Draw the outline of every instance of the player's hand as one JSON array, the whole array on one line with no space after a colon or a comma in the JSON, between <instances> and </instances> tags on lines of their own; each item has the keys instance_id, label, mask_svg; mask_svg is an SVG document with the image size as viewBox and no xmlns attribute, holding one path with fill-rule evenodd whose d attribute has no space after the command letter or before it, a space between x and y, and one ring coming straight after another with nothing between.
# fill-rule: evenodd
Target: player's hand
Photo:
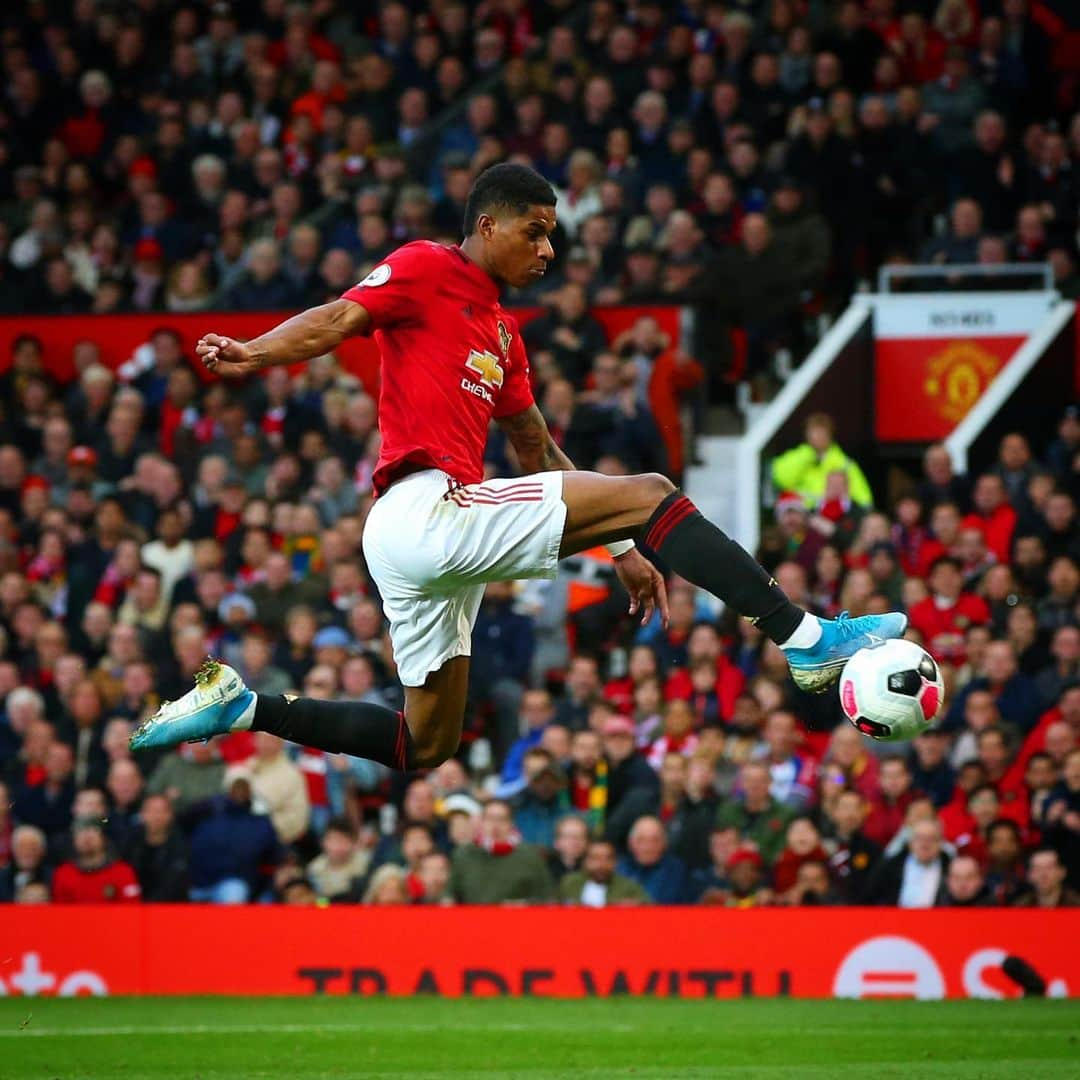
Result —
<instances>
[{"instance_id":1,"label":"player's hand","mask_svg":"<svg viewBox=\"0 0 1080 1080\"><path fill-rule=\"evenodd\" d=\"M668 603L664 579L650 561L645 558L636 547L614 559L617 576L630 596L629 614L634 615L642 611L641 624L646 625L658 607L665 630L669 621Z\"/></svg>"},{"instance_id":2,"label":"player's hand","mask_svg":"<svg viewBox=\"0 0 1080 1080\"><path fill-rule=\"evenodd\" d=\"M201 337L196 346L196 354L208 371L229 378L239 378L258 370L258 366L246 345L231 338L212 333Z\"/></svg>"}]
</instances>

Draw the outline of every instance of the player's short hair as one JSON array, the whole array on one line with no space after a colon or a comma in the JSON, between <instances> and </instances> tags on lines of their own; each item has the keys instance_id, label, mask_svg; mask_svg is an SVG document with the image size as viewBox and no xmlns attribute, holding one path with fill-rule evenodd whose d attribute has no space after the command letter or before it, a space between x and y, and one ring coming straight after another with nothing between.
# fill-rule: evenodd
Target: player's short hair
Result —
<instances>
[{"instance_id":1,"label":"player's short hair","mask_svg":"<svg viewBox=\"0 0 1080 1080\"><path fill-rule=\"evenodd\" d=\"M491 166L478 176L469 193L466 203L463 230L465 237L473 234L480 214L499 210L508 211L515 216L524 214L532 205L555 206L557 197L550 183L529 166L512 163L502 163Z\"/></svg>"}]
</instances>

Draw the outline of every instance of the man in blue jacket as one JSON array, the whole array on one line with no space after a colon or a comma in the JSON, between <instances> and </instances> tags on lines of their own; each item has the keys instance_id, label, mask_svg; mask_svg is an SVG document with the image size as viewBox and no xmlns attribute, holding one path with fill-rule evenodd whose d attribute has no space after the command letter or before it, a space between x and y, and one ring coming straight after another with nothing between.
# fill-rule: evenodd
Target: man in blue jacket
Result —
<instances>
[{"instance_id":1,"label":"man in blue jacket","mask_svg":"<svg viewBox=\"0 0 1080 1080\"><path fill-rule=\"evenodd\" d=\"M668 852L666 831L660 820L650 815L638 819L631 830L628 843L629 851L618 862L618 872L640 884L656 904L680 904L689 902L689 880L685 865L678 857Z\"/></svg>"},{"instance_id":2,"label":"man in blue jacket","mask_svg":"<svg viewBox=\"0 0 1080 1080\"><path fill-rule=\"evenodd\" d=\"M251 810L252 793L250 777L244 769L234 768L226 775L226 793L194 807L185 816L187 824L192 825L189 863L191 882L190 898L194 901L221 903L245 903L256 899L264 869L277 863L280 856L280 847L269 817L255 814Z\"/></svg>"},{"instance_id":3,"label":"man in blue jacket","mask_svg":"<svg viewBox=\"0 0 1080 1080\"><path fill-rule=\"evenodd\" d=\"M527 689L522 696L519 712L519 736L511 745L504 760L500 776L502 786L499 795L507 797L522 789L527 781L523 773L525 755L540 744L544 731L554 718L555 712L550 693L545 689Z\"/></svg>"},{"instance_id":4,"label":"man in blue jacket","mask_svg":"<svg viewBox=\"0 0 1080 1080\"><path fill-rule=\"evenodd\" d=\"M511 800L515 823L525 842L550 850L554 847L555 828L559 819L571 811L566 789L566 778L562 769L547 750L537 747L525 753L524 772L527 783L525 788Z\"/></svg>"}]
</instances>

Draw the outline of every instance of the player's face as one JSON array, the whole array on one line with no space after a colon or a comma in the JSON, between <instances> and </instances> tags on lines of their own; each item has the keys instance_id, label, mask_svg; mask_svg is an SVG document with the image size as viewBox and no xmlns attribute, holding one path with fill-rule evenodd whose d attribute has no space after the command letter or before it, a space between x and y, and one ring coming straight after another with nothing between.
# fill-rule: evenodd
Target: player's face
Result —
<instances>
[{"instance_id":1,"label":"player's face","mask_svg":"<svg viewBox=\"0 0 1080 1080\"><path fill-rule=\"evenodd\" d=\"M489 261L491 269L498 279L515 288L523 288L540 280L554 254L550 238L556 222L554 207L533 206L524 214L516 216L505 216L493 219L489 229L481 228L489 243Z\"/></svg>"}]
</instances>

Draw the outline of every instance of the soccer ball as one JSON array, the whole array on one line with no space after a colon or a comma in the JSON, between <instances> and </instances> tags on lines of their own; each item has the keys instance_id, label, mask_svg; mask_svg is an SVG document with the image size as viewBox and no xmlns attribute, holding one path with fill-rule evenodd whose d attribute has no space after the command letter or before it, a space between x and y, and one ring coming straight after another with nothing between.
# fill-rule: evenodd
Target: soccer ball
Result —
<instances>
[{"instance_id":1,"label":"soccer ball","mask_svg":"<svg viewBox=\"0 0 1080 1080\"><path fill-rule=\"evenodd\" d=\"M839 685L841 706L848 719L863 734L882 741L895 741L911 739L928 728L939 711L945 693L938 663L921 647L909 640L886 640L877 646L859 649L844 666Z\"/></svg>"}]
</instances>

